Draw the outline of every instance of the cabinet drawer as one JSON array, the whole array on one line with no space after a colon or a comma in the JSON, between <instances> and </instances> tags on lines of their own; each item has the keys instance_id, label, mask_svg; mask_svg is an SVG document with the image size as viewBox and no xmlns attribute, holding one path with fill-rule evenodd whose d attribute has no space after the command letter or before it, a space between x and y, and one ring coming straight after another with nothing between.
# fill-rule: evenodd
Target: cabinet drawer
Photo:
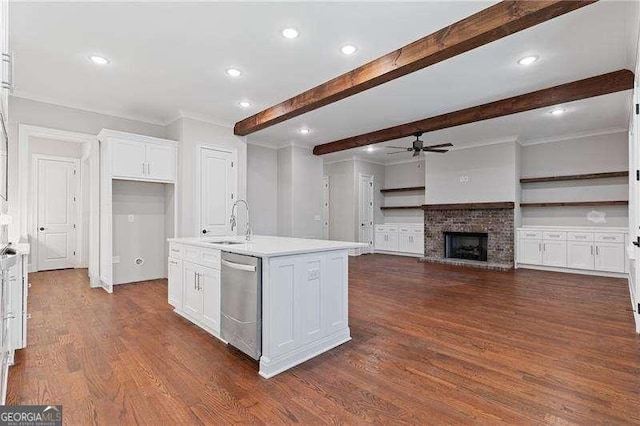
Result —
<instances>
[{"instance_id":1,"label":"cabinet drawer","mask_svg":"<svg viewBox=\"0 0 640 426\"><path fill-rule=\"evenodd\" d=\"M174 258L181 259L182 259L182 245L177 243L176 243L171 242L169 248L169 256Z\"/></svg>"},{"instance_id":2,"label":"cabinet drawer","mask_svg":"<svg viewBox=\"0 0 640 426\"><path fill-rule=\"evenodd\" d=\"M381 232L381 233L386 231L387 227L385 226L380 225L376 225L375 227L375 231L377 232Z\"/></svg>"},{"instance_id":3,"label":"cabinet drawer","mask_svg":"<svg viewBox=\"0 0 640 426\"><path fill-rule=\"evenodd\" d=\"M400 233L404 234L408 234L410 232L410 228L404 227L400 227L399 230Z\"/></svg>"},{"instance_id":4,"label":"cabinet drawer","mask_svg":"<svg viewBox=\"0 0 640 426\"><path fill-rule=\"evenodd\" d=\"M410 231L412 234L416 234L420 235L424 234L424 229L420 228L415 228L410 230Z\"/></svg>"},{"instance_id":5,"label":"cabinet drawer","mask_svg":"<svg viewBox=\"0 0 640 426\"><path fill-rule=\"evenodd\" d=\"M186 245L184 245L182 251L184 260L187 260L196 264L209 267L216 269L220 269L220 263L221 254L219 250Z\"/></svg>"},{"instance_id":6,"label":"cabinet drawer","mask_svg":"<svg viewBox=\"0 0 640 426\"><path fill-rule=\"evenodd\" d=\"M570 241L587 241L591 242L594 238L594 234L593 233L585 232L568 232L567 235L567 239Z\"/></svg>"},{"instance_id":7,"label":"cabinet drawer","mask_svg":"<svg viewBox=\"0 0 640 426\"><path fill-rule=\"evenodd\" d=\"M544 231L543 234L543 239L546 240L566 240L566 232L562 231Z\"/></svg>"},{"instance_id":8,"label":"cabinet drawer","mask_svg":"<svg viewBox=\"0 0 640 426\"><path fill-rule=\"evenodd\" d=\"M543 231L533 230L529 230L525 231L524 230L520 231L520 238L523 239L542 239L543 235Z\"/></svg>"},{"instance_id":9,"label":"cabinet drawer","mask_svg":"<svg viewBox=\"0 0 640 426\"><path fill-rule=\"evenodd\" d=\"M598 242L621 243L624 243L624 234L620 233L595 233L595 241Z\"/></svg>"},{"instance_id":10,"label":"cabinet drawer","mask_svg":"<svg viewBox=\"0 0 640 426\"><path fill-rule=\"evenodd\" d=\"M386 232L398 232L398 227L396 226L390 226L385 229Z\"/></svg>"}]
</instances>

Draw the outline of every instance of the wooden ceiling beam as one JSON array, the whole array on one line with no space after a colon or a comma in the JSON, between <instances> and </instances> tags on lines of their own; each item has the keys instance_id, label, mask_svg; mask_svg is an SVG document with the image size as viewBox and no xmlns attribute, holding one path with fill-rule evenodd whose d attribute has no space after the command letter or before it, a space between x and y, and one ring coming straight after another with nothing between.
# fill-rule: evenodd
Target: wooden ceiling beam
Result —
<instances>
[{"instance_id":1,"label":"wooden ceiling beam","mask_svg":"<svg viewBox=\"0 0 640 426\"><path fill-rule=\"evenodd\" d=\"M574 101L617 92L632 89L634 81L634 75L630 70L621 70L517 96L424 119L371 132L315 146L313 151L315 155L321 155L388 141L410 136L417 132L429 132L528 111Z\"/></svg>"},{"instance_id":2,"label":"wooden ceiling beam","mask_svg":"<svg viewBox=\"0 0 640 426\"><path fill-rule=\"evenodd\" d=\"M512 0L501 2L372 61L236 123L233 130L236 135L244 136L258 131L390 81L531 27L590 4L598 0L580 0L576 1L564 0Z\"/></svg>"}]
</instances>

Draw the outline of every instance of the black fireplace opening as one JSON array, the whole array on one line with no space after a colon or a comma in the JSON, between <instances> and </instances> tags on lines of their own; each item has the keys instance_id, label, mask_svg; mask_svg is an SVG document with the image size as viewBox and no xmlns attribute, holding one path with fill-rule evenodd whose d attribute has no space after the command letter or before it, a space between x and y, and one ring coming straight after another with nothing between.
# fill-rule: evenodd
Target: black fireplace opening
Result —
<instances>
[{"instance_id":1,"label":"black fireplace opening","mask_svg":"<svg viewBox=\"0 0 640 426\"><path fill-rule=\"evenodd\" d=\"M488 233L482 233L450 232L445 232L445 257L448 258L479 261L487 262Z\"/></svg>"}]
</instances>

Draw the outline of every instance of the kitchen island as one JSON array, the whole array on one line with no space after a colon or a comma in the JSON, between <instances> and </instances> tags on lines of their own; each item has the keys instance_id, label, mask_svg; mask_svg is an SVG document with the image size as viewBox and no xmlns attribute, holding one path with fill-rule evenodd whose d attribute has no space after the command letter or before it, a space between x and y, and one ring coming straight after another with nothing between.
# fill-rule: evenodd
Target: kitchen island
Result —
<instances>
[{"instance_id":1,"label":"kitchen island","mask_svg":"<svg viewBox=\"0 0 640 426\"><path fill-rule=\"evenodd\" d=\"M169 303L175 307L175 312L222 340L221 329L221 288L224 277L220 274L222 252L259 258L261 266L258 270L261 277L261 302L259 307L261 323L261 336L260 375L269 378L350 340L350 333L348 321L348 250L366 247L366 244L359 243L263 236L254 236L250 242L241 237L181 238L169 240Z\"/></svg>"}]
</instances>

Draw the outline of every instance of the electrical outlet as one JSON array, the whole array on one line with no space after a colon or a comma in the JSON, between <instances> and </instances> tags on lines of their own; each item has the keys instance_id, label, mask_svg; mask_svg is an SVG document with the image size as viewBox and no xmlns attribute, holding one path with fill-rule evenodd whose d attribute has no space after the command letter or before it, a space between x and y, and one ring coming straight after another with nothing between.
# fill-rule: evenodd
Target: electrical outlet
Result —
<instances>
[{"instance_id":1,"label":"electrical outlet","mask_svg":"<svg viewBox=\"0 0 640 426\"><path fill-rule=\"evenodd\" d=\"M120 262L120 257L118 256L113 256L112 261L113 264L119 264Z\"/></svg>"},{"instance_id":2,"label":"electrical outlet","mask_svg":"<svg viewBox=\"0 0 640 426\"><path fill-rule=\"evenodd\" d=\"M461 176L459 179L461 183L468 183L470 179L469 176Z\"/></svg>"},{"instance_id":3,"label":"electrical outlet","mask_svg":"<svg viewBox=\"0 0 640 426\"><path fill-rule=\"evenodd\" d=\"M318 269L310 269L308 272L308 280L315 280L320 278L320 270Z\"/></svg>"},{"instance_id":4,"label":"electrical outlet","mask_svg":"<svg viewBox=\"0 0 640 426\"><path fill-rule=\"evenodd\" d=\"M319 221L321 220L321 216L319 215L315 215L314 218L315 221Z\"/></svg>"},{"instance_id":5,"label":"electrical outlet","mask_svg":"<svg viewBox=\"0 0 640 426\"><path fill-rule=\"evenodd\" d=\"M135 222L135 216L133 214L129 214L128 217L128 222L131 223Z\"/></svg>"}]
</instances>

